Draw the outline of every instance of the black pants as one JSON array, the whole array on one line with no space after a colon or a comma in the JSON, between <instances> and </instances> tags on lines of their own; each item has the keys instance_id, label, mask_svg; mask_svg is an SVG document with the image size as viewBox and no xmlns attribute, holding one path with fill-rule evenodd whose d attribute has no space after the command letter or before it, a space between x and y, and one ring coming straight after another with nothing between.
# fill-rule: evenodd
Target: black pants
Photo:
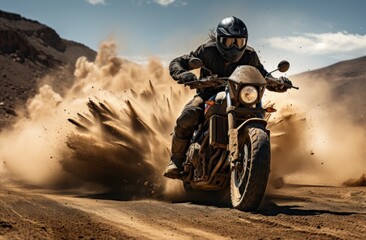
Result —
<instances>
[{"instance_id":1,"label":"black pants","mask_svg":"<svg viewBox=\"0 0 366 240\"><path fill-rule=\"evenodd\" d=\"M185 154L189 146L190 140L195 130L199 124L203 121L204 115L204 100L200 96L196 96L187 103L183 109L181 114L176 121L176 125L174 129L174 132L172 140L171 157L172 159L181 163L185 160Z\"/></svg>"}]
</instances>

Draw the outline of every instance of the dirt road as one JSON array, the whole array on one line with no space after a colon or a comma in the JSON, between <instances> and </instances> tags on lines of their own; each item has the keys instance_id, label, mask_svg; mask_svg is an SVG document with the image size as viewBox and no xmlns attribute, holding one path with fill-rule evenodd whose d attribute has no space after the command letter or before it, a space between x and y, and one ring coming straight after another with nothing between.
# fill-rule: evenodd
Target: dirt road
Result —
<instances>
[{"instance_id":1,"label":"dirt road","mask_svg":"<svg viewBox=\"0 0 366 240\"><path fill-rule=\"evenodd\" d=\"M2 184L0 191L0 239L366 239L366 188L357 188L310 186L287 186L267 196L260 209L253 213L247 213L225 207L209 205L198 201L175 203L153 200L120 201L107 196L79 196L63 193L53 193L6 184Z\"/></svg>"}]
</instances>

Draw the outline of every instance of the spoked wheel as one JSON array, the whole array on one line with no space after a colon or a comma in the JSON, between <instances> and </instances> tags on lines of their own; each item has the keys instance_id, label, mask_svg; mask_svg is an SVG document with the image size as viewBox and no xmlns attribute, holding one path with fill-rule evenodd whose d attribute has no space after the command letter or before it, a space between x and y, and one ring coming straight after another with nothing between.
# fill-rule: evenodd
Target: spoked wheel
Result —
<instances>
[{"instance_id":1,"label":"spoked wheel","mask_svg":"<svg viewBox=\"0 0 366 240\"><path fill-rule=\"evenodd\" d=\"M246 211L252 211L258 208L264 195L270 170L270 147L269 138L266 132L262 126L258 124L251 124L247 126L248 132L247 140L242 143L239 149L239 158L231 172L231 182L230 186L231 196L231 201L234 208Z\"/></svg>"}]
</instances>

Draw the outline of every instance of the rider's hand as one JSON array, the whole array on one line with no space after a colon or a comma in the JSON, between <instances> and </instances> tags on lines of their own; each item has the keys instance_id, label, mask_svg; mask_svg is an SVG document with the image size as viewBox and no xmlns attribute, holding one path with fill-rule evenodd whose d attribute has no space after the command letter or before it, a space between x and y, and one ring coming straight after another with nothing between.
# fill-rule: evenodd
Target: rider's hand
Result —
<instances>
[{"instance_id":1,"label":"rider's hand","mask_svg":"<svg viewBox=\"0 0 366 240\"><path fill-rule=\"evenodd\" d=\"M278 90L285 92L288 89L292 87L292 82L287 78L282 76L278 78L277 81L278 82L281 84L278 88Z\"/></svg>"},{"instance_id":2,"label":"rider's hand","mask_svg":"<svg viewBox=\"0 0 366 240\"><path fill-rule=\"evenodd\" d=\"M178 75L178 79L177 82L181 84L182 83L187 83L192 81L196 81L197 79L196 75L191 72L184 72Z\"/></svg>"}]
</instances>

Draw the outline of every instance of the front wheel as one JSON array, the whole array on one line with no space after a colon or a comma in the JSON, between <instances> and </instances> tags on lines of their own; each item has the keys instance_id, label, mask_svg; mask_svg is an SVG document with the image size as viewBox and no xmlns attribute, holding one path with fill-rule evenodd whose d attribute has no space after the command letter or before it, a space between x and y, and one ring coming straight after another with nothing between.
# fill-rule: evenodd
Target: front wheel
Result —
<instances>
[{"instance_id":1,"label":"front wheel","mask_svg":"<svg viewBox=\"0 0 366 240\"><path fill-rule=\"evenodd\" d=\"M247 126L248 133L245 141L238 141L242 142L239 146L239 157L234 166L231 172L231 185L230 183L231 200L233 207L245 211L254 211L259 207L266 189L270 168L270 144L268 134L262 125L253 123Z\"/></svg>"}]
</instances>

